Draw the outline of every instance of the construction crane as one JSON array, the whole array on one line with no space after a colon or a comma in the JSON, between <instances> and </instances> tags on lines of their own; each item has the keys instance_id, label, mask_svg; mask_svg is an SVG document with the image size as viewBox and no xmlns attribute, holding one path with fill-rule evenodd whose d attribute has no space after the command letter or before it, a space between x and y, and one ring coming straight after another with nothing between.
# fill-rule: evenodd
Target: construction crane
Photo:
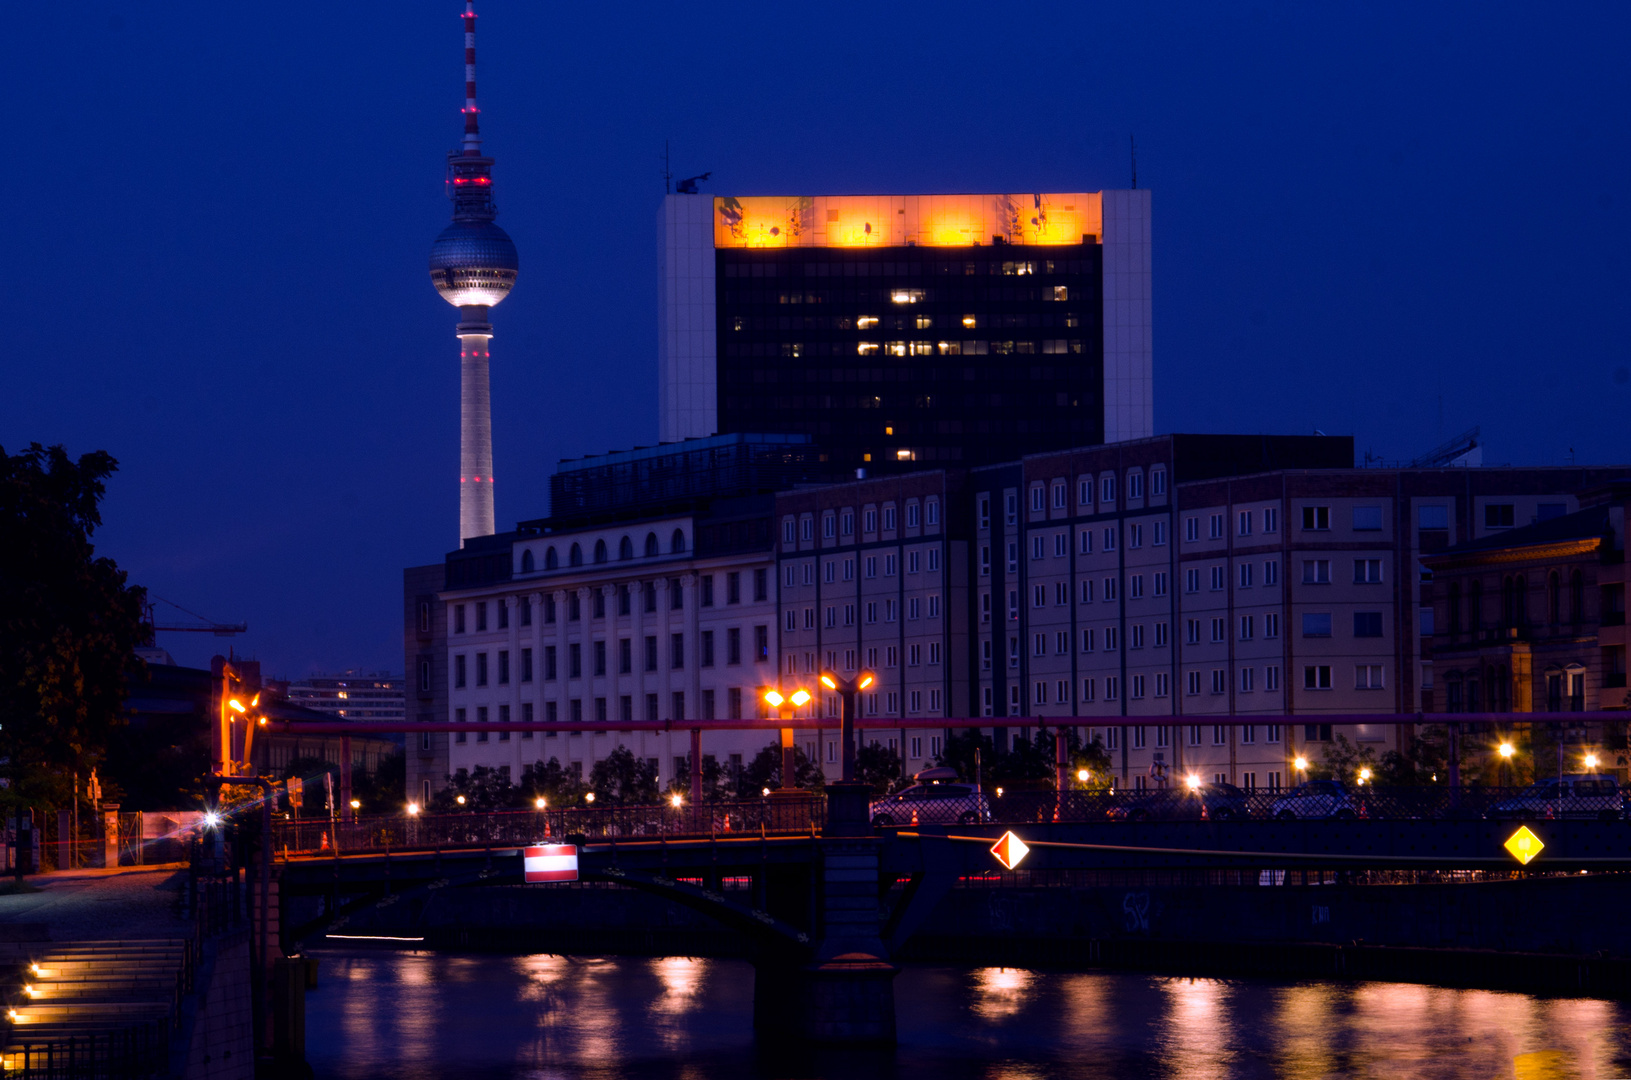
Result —
<instances>
[{"instance_id":1,"label":"construction crane","mask_svg":"<svg viewBox=\"0 0 1631 1080\"><path fill-rule=\"evenodd\" d=\"M161 597L149 593L149 601L144 606L144 618L152 631L209 632L218 637L228 637L247 632L247 623L220 623L208 619ZM199 620L195 623L172 623L160 624L156 618L154 601Z\"/></svg>"}]
</instances>

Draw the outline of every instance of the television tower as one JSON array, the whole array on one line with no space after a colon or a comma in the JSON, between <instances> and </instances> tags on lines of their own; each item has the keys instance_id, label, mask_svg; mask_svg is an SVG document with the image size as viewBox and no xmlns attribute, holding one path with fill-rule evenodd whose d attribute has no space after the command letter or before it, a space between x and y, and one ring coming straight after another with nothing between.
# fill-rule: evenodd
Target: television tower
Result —
<instances>
[{"instance_id":1,"label":"television tower","mask_svg":"<svg viewBox=\"0 0 1631 1080\"><path fill-rule=\"evenodd\" d=\"M518 251L509 236L493 222L497 212L491 196L492 159L482 154L475 80L475 16L473 0L467 0L464 13L465 77L464 133L461 149L449 152L447 167L448 194L453 203L452 223L434 240L428 265L433 285L444 299L459 308L460 318L456 331L461 347L460 502L460 542L495 533L489 368L489 345L493 334L488 311L508 294L518 276Z\"/></svg>"}]
</instances>

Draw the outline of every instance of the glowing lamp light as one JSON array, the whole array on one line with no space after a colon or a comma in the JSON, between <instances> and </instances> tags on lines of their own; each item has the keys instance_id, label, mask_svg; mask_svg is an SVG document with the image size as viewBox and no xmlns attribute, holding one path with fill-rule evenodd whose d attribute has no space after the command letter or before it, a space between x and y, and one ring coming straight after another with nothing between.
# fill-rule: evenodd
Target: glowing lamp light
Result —
<instances>
[{"instance_id":1,"label":"glowing lamp light","mask_svg":"<svg viewBox=\"0 0 1631 1080\"><path fill-rule=\"evenodd\" d=\"M874 683L875 678L871 672L864 672L860 677L857 684L859 689L866 689Z\"/></svg>"},{"instance_id":2,"label":"glowing lamp light","mask_svg":"<svg viewBox=\"0 0 1631 1080\"><path fill-rule=\"evenodd\" d=\"M807 691L801 688L797 690L792 694L790 699L795 706L801 707L812 700L812 695Z\"/></svg>"},{"instance_id":3,"label":"glowing lamp light","mask_svg":"<svg viewBox=\"0 0 1631 1080\"><path fill-rule=\"evenodd\" d=\"M596 795L592 790L591 792L586 793L585 798L586 803L592 803L596 800Z\"/></svg>"},{"instance_id":4,"label":"glowing lamp light","mask_svg":"<svg viewBox=\"0 0 1631 1080\"><path fill-rule=\"evenodd\" d=\"M1294 761L1294 768L1299 771L1305 771L1308 767L1308 762L1306 758L1299 755Z\"/></svg>"},{"instance_id":5,"label":"glowing lamp light","mask_svg":"<svg viewBox=\"0 0 1631 1080\"><path fill-rule=\"evenodd\" d=\"M1190 791L1198 791L1201 786L1201 779L1199 775L1191 773L1186 776L1185 782Z\"/></svg>"},{"instance_id":6,"label":"glowing lamp light","mask_svg":"<svg viewBox=\"0 0 1631 1080\"><path fill-rule=\"evenodd\" d=\"M415 802L409 802L407 805L407 813L411 816L417 816L420 811L419 805Z\"/></svg>"},{"instance_id":7,"label":"glowing lamp light","mask_svg":"<svg viewBox=\"0 0 1631 1080\"><path fill-rule=\"evenodd\" d=\"M670 802L673 807L678 808L683 805L683 799L681 795L676 793L671 796Z\"/></svg>"},{"instance_id":8,"label":"glowing lamp light","mask_svg":"<svg viewBox=\"0 0 1631 1080\"><path fill-rule=\"evenodd\" d=\"M820 683L830 689L837 689L837 683L832 674L824 673L820 677Z\"/></svg>"},{"instance_id":9,"label":"glowing lamp light","mask_svg":"<svg viewBox=\"0 0 1631 1080\"><path fill-rule=\"evenodd\" d=\"M1498 752L1503 759L1509 759L1515 754L1515 749L1510 742L1502 742L1498 748Z\"/></svg>"},{"instance_id":10,"label":"glowing lamp light","mask_svg":"<svg viewBox=\"0 0 1631 1080\"><path fill-rule=\"evenodd\" d=\"M350 801L350 805L353 810L360 809L361 804L359 799L353 799Z\"/></svg>"},{"instance_id":11,"label":"glowing lamp light","mask_svg":"<svg viewBox=\"0 0 1631 1080\"><path fill-rule=\"evenodd\" d=\"M1372 771L1367 767L1360 769L1358 775L1359 783L1363 784L1371 779L1372 775Z\"/></svg>"},{"instance_id":12,"label":"glowing lamp light","mask_svg":"<svg viewBox=\"0 0 1631 1080\"><path fill-rule=\"evenodd\" d=\"M1584 758L1584 764L1587 769L1594 769L1598 766L1599 760L1597 756L1593 753L1587 753Z\"/></svg>"},{"instance_id":13,"label":"glowing lamp light","mask_svg":"<svg viewBox=\"0 0 1631 1080\"><path fill-rule=\"evenodd\" d=\"M761 791L761 796L768 797L771 789L767 787L763 787Z\"/></svg>"},{"instance_id":14,"label":"glowing lamp light","mask_svg":"<svg viewBox=\"0 0 1631 1080\"><path fill-rule=\"evenodd\" d=\"M543 797L538 797L535 801L535 808L538 810L544 810L547 806L547 800Z\"/></svg>"},{"instance_id":15,"label":"glowing lamp light","mask_svg":"<svg viewBox=\"0 0 1631 1080\"><path fill-rule=\"evenodd\" d=\"M213 811L208 811L204 817L204 823L206 827L213 828L220 824L220 815Z\"/></svg>"},{"instance_id":16,"label":"glowing lamp light","mask_svg":"<svg viewBox=\"0 0 1631 1080\"><path fill-rule=\"evenodd\" d=\"M259 700L259 693L256 693L252 698L250 703L250 707L257 707Z\"/></svg>"},{"instance_id":17,"label":"glowing lamp light","mask_svg":"<svg viewBox=\"0 0 1631 1080\"><path fill-rule=\"evenodd\" d=\"M245 714L247 710L243 704L236 698L231 698L228 702L229 707L240 714Z\"/></svg>"},{"instance_id":18,"label":"glowing lamp light","mask_svg":"<svg viewBox=\"0 0 1631 1080\"><path fill-rule=\"evenodd\" d=\"M260 726L265 726L268 722L268 718L264 716L260 716L257 721Z\"/></svg>"},{"instance_id":19,"label":"glowing lamp light","mask_svg":"<svg viewBox=\"0 0 1631 1080\"><path fill-rule=\"evenodd\" d=\"M786 699L776 689L770 689L764 693L763 698L767 703L773 707L780 707Z\"/></svg>"},{"instance_id":20,"label":"glowing lamp light","mask_svg":"<svg viewBox=\"0 0 1631 1080\"><path fill-rule=\"evenodd\" d=\"M1076 775L1078 782L1085 784L1090 780L1091 776L1090 771L1084 768L1079 770Z\"/></svg>"},{"instance_id":21,"label":"glowing lamp light","mask_svg":"<svg viewBox=\"0 0 1631 1080\"><path fill-rule=\"evenodd\" d=\"M1000 786L995 789L995 793L998 798L1002 797L1004 793L1004 789Z\"/></svg>"},{"instance_id":22,"label":"glowing lamp light","mask_svg":"<svg viewBox=\"0 0 1631 1080\"><path fill-rule=\"evenodd\" d=\"M466 797L462 794L458 794L455 799L456 804L462 806L466 804Z\"/></svg>"}]
</instances>

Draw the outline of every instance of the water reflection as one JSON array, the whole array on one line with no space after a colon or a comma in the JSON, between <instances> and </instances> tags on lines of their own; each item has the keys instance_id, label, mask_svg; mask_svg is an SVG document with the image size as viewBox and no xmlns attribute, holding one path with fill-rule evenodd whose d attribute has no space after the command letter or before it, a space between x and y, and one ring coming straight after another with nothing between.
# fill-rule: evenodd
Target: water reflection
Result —
<instances>
[{"instance_id":1,"label":"water reflection","mask_svg":"<svg viewBox=\"0 0 1631 1080\"><path fill-rule=\"evenodd\" d=\"M913 967L903 970L896 983L900 1047L880 1052L811 1051L755 1043L752 1028L752 968L740 962L688 959L590 959L549 956L497 957L367 952L325 954L321 987L308 996L308 1055L319 1077L341 1080L532 1077L556 1080L767 1078L998 1080L1175 1077L1198 1080L1346 1077L1539 1080L1631 1076L1631 1008L1621 1003L1378 983L1301 984L994 968Z\"/></svg>"}]
</instances>

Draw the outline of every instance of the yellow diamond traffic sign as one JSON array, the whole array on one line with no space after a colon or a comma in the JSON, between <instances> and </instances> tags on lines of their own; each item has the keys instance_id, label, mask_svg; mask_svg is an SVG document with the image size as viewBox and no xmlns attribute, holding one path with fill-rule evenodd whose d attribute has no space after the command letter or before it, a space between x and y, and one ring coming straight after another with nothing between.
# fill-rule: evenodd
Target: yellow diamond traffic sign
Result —
<instances>
[{"instance_id":1,"label":"yellow diamond traffic sign","mask_svg":"<svg viewBox=\"0 0 1631 1080\"><path fill-rule=\"evenodd\" d=\"M1521 864L1526 865L1541 852L1545 846L1539 837L1526 826L1520 826L1508 839L1503 846Z\"/></svg>"},{"instance_id":2,"label":"yellow diamond traffic sign","mask_svg":"<svg viewBox=\"0 0 1631 1080\"><path fill-rule=\"evenodd\" d=\"M1008 830L989 850L1004 867L1010 870L1017 866L1025 857L1031 849L1018 837Z\"/></svg>"}]
</instances>

